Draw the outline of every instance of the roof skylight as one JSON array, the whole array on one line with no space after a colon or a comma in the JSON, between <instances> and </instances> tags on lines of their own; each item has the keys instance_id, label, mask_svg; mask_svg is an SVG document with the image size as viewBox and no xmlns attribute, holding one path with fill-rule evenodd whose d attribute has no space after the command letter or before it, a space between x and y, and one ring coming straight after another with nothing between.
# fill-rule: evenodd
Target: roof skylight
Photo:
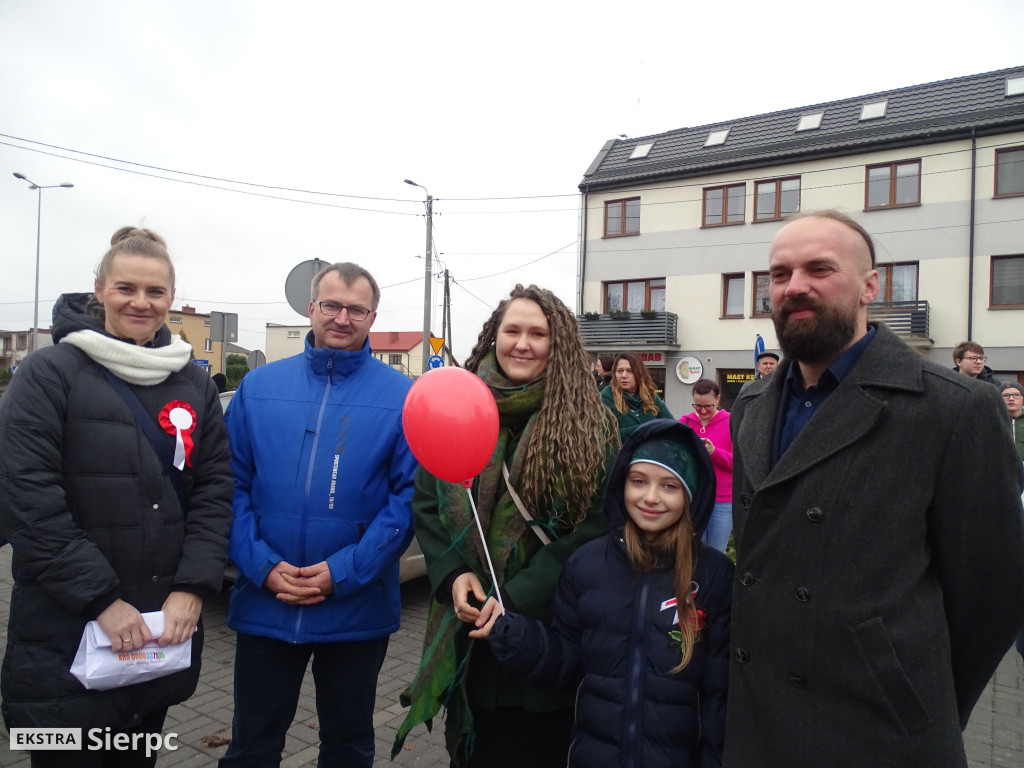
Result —
<instances>
[{"instance_id":1,"label":"roof skylight","mask_svg":"<svg viewBox=\"0 0 1024 768\"><path fill-rule=\"evenodd\" d=\"M1006 81L1006 92L1005 94L1007 97L1020 95L1024 94L1024 76L1017 76L1015 77L1008 77Z\"/></svg>"},{"instance_id":2,"label":"roof skylight","mask_svg":"<svg viewBox=\"0 0 1024 768\"><path fill-rule=\"evenodd\" d=\"M712 131L705 142L704 147L707 147L721 145L726 142L730 129Z\"/></svg>"},{"instance_id":3,"label":"roof skylight","mask_svg":"<svg viewBox=\"0 0 1024 768\"><path fill-rule=\"evenodd\" d=\"M881 118L885 116L887 105L887 99L881 101L866 103L862 106L860 118L861 121Z\"/></svg>"},{"instance_id":4,"label":"roof skylight","mask_svg":"<svg viewBox=\"0 0 1024 768\"><path fill-rule=\"evenodd\" d=\"M820 128L824 113L824 111L801 116L796 129L798 132L801 131L814 130Z\"/></svg>"},{"instance_id":5,"label":"roof skylight","mask_svg":"<svg viewBox=\"0 0 1024 768\"><path fill-rule=\"evenodd\" d=\"M630 160L643 158L647 157L654 145L654 141L649 143L639 144L635 146L629 158Z\"/></svg>"}]
</instances>

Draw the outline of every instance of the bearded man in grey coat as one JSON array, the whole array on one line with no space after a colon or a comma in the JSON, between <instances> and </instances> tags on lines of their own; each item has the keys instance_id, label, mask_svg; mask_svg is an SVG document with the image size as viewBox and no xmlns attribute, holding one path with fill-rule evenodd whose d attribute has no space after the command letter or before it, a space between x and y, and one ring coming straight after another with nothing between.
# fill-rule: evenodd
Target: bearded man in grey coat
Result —
<instances>
[{"instance_id":1,"label":"bearded man in grey coat","mask_svg":"<svg viewBox=\"0 0 1024 768\"><path fill-rule=\"evenodd\" d=\"M972 709L1024 621L1024 541L1019 462L1005 427L1005 409L995 388L926 361L883 326L868 325L867 308L879 292L873 245L865 229L840 213L825 212L800 216L781 227L770 248L769 278L773 317L784 360L774 375L745 387L731 413L734 445L734 527L737 549L725 763L726 768L966 767L962 735Z\"/></svg>"}]
</instances>

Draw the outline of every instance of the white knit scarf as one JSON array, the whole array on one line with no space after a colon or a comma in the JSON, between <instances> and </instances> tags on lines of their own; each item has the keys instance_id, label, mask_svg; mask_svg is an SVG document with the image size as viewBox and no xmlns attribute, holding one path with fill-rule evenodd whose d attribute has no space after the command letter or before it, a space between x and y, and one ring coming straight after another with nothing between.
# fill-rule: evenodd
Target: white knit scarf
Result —
<instances>
[{"instance_id":1,"label":"white knit scarf","mask_svg":"<svg viewBox=\"0 0 1024 768\"><path fill-rule=\"evenodd\" d=\"M82 350L92 359L128 383L143 386L151 386L161 383L173 372L180 370L189 362L192 347L176 335L172 335L172 343L162 347L144 347L116 339L93 330L86 329L73 332L62 338L59 343L68 343Z\"/></svg>"}]
</instances>

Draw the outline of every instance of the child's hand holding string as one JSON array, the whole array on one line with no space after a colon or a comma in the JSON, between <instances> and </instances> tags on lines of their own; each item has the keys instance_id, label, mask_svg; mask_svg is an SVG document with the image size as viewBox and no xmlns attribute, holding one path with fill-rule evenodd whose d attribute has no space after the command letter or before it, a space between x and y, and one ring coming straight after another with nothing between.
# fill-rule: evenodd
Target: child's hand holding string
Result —
<instances>
[{"instance_id":1,"label":"child's hand holding string","mask_svg":"<svg viewBox=\"0 0 1024 768\"><path fill-rule=\"evenodd\" d=\"M504 612L501 606L494 597L490 597L486 601L475 622L476 629L471 630L468 634L470 638L486 638L489 634L495 622Z\"/></svg>"}]
</instances>

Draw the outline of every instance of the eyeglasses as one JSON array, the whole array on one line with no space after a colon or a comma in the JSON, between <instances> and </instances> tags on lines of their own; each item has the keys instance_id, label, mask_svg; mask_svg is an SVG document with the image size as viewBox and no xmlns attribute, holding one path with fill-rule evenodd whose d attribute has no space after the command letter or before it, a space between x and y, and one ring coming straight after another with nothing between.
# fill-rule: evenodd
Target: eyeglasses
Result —
<instances>
[{"instance_id":1,"label":"eyeglasses","mask_svg":"<svg viewBox=\"0 0 1024 768\"><path fill-rule=\"evenodd\" d=\"M700 404L691 403L692 407L696 410L700 411L704 411L711 410L717 407L717 404L699 405Z\"/></svg>"},{"instance_id":2,"label":"eyeglasses","mask_svg":"<svg viewBox=\"0 0 1024 768\"><path fill-rule=\"evenodd\" d=\"M349 319L359 321L366 319L372 310L362 307L345 305L331 301L315 302L321 313L328 317L338 317L343 310L347 312Z\"/></svg>"},{"instance_id":3,"label":"eyeglasses","mask_svg":"<svg viewBox=\"0 0 1024 768\"><path fill-rule=\"evenodd\" d=\"M987 357L983 356L967 356L962 359L972 362L983 362L987 360Z\"/></svg>"},{"instance_id":4,"label":"eyeglasses","mask_svg":"<svg viewBox=\"0 0 1024 768\"><path fill-rule=\"evenodd\" d=\"M1003 393L1002 396L1005 399L1015 399L1024 398L1024 395L1017 393Z\"/></svg>"}]
</instances>

